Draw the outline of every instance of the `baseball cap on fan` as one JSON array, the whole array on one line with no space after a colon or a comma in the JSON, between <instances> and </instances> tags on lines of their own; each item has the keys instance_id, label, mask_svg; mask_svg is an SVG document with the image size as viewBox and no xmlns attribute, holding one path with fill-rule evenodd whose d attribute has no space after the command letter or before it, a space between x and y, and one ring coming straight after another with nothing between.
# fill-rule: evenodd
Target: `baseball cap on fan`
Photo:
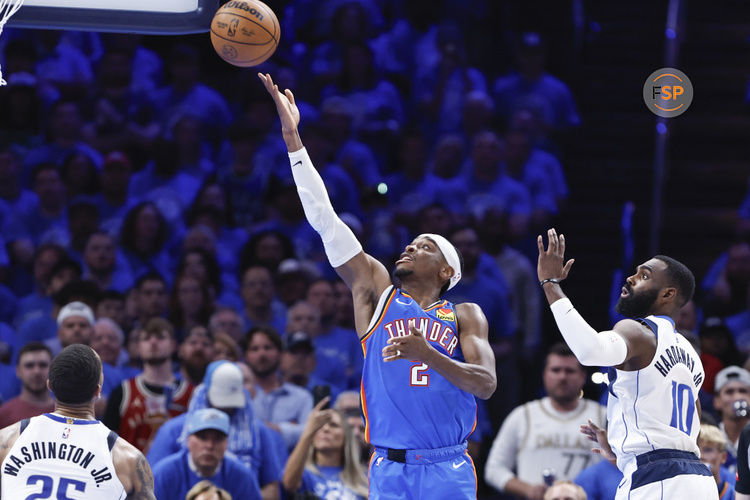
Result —
<instances>
[{"instance_id":1,"label":"baseball cap on fan","mask_svg":"<svg viewBox=\"0 0 750 500\"><path fill-rule=\"evenodd\" d=\"M203 430L210 429L218 430L228 436L230 429L230 421L227 414L219 410L212 408L203 408L195 411L189 414L187 421L187 426L188 434L194 434Z\"/></svg>"},{"instance_id":2,"label":"baseball cap on fan","mask_svg":"<svg viewBox=\"0 0 750 500\"><path fill-rule=\"evenodd\" d=\"M750 387L750 372L738 366L729 366L718 372L715 379L714 392L717 393L726 385L731 382L736 381Z\"/></svg>"},{"instance_id":3,"label":"baseball cap on fan","mask_svg":"<svg viewBox=\"0 0 750 500\"><path fill-rule=\"evenodd\" d=\"M303 350L309 353L314 351L314 346L311 337L306 333L302 331L298 331L288 335L286 341L286 351L290 352L292 351Z\"/></svg>"},{"instance_id":4,"label":"baseball cap on fan","mask_svg":"<svg viewBox=\"0 0 750 500\"><path fill-rule=\"evenodd\" d=\"M75 301L68 304L63 307L58 314L57 321L58 326L62 325L63 321L70 317L77 316L82 317L88 321L91 326L95 322L93 310L89 306L82 302Z\"/></svg>"},{"instance_id":5,"label":"baseball cap on fan","mask_svg":"<svg viewBox=\"0 0 750 500\"><path fill-rule=\"evenodd\" d=\"M241 369L235 364L229 361L221 360L223 361L213 362L208 366L206 377L207 394L208 400L213 407L218 408L242 408L246 405L244 390L243 377Z\"/></svg>"}]
</instances>

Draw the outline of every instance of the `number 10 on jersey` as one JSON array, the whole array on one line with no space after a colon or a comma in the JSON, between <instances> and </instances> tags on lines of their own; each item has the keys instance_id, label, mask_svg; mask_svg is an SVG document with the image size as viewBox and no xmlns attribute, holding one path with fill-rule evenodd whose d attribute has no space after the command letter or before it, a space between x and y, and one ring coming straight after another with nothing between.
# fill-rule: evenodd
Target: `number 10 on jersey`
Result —
<instances>
[{"instance_id":1,"label":"number 10 on jersey","mask_svg":"<svg viewBox=\"0 0 750 500\"><path fill-rule=\"evenodd\" d=\"M676 428L689 435L692 427L693 418L695 411L695 403L690 386L672 381L672 412L670 426Z\"/></svg>"}]
</instances>

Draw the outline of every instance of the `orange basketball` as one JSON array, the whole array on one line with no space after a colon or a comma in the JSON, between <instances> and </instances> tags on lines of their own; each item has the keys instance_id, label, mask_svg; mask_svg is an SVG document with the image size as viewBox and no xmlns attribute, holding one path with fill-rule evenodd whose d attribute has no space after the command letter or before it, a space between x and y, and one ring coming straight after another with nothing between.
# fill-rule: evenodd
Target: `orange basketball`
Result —
<instances>
[{"instance_id":1,"label":"orange basketball","mask_svg":"<svg viewBox=\"0 0 750 500\"><path fill-rule=\"evenodd\" d=\"M217 10L212 20L210 37L214 48L221 58L233 65L243 67L255 66L267 60L275 51L280 39L280 25L274 12L264 3L258 0L230 0Z\"/></svg>"}]
</instances>

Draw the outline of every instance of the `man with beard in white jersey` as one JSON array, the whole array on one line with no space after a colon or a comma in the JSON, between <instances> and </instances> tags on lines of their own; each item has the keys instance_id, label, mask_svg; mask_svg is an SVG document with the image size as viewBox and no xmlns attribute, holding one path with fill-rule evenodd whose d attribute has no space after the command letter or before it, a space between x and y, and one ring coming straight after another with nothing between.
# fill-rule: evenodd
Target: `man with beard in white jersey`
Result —
<instances>
[{"instance_id":1,"label":"man with beard in white jersey","mask_svg":"<svg viewBox=\"0 0 750 500\"><path fill-rule=\"evenodd\" d=\"M103 377L101 359L90 347L75 343L65 348L51 363L47 384L56 399L54 412L26 419L0 430L0 486L3 500L38 498L122 500L127 499L155 500L153 477L148 463L141 452L94 418L94 403L100 397Z\"/></svg>"},{"instance_id":2,"label":"man with beard in white jersey","mask_svg":"<svg viewBox=\"0 0 750 500\"><path fill-rule=\"evenodd\" d=\"M637 267L637 273L627 278L616 308L619 313L630 318L618 322L612 330L597 332L582 318L562 291L560 284L568 275L574 260L564 261L565 239L552 228L548 232L548 247L545 251L542 235L538 236L538 276L560 331L582 365L609 367L608 429L606 433L590 421L581 430L602 447L594 450L610 460L615 460L624 477L617 490L616 500L691 499L718 499L718 492L710 471L698 458L697 438L700 428L700 408L698 393L704 379L704 371L698 355L687 340L675 331L674 320L682 306L692 298L695 286L694 277L688 268L672 258L658 255Z\"/></svg>"}]
</instances>

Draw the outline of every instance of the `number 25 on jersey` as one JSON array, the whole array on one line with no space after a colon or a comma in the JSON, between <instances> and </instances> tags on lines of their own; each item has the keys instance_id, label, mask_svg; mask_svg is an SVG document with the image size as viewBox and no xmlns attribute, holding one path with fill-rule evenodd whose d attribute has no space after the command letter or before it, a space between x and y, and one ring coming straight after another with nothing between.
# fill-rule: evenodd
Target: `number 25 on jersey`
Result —
<instances>
[{"instance_id":1,"label":"number 25 on jersey","mask_svg":"<svg viewBox=\"0 0 750 500\"><path fill-rule=\"evenodd\" d=\"M25 500L34 500L52 498L52 494L55 480L52 477L43 475L30 475L27 480L27 485L38 485L40 482L43 490L39 493L35 493L27 496ZM70 486L76 491L83 493L85 490L86 482L60 477L54 498L58 500L73 500L66 495Z\"/></svg>"}]
</instances>

